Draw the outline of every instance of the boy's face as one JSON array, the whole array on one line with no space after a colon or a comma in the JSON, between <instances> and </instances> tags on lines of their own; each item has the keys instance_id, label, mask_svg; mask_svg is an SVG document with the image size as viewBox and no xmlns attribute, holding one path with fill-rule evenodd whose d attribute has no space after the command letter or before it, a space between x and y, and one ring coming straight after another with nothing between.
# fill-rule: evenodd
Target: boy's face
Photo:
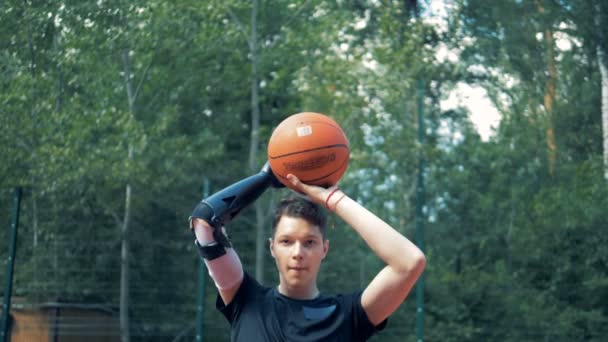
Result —
<instances>
[{"instance_id":1,"label":"boy's face","mask_svg":"<svg viewBox=\"0 0 608 342\"><path fill-rule=\"evenodd\" d=\"M282 216L276 227L274 236L270 241L270 247L271 253L274 258L280 274L281 285L282 284L293 290L304 290L316 285L317 274L319 270L321 262L325 257L328 251L329 245L329 241L324 239L318 227L301 218L297 218L288 216Z\"/></svg>"}]
</instances>

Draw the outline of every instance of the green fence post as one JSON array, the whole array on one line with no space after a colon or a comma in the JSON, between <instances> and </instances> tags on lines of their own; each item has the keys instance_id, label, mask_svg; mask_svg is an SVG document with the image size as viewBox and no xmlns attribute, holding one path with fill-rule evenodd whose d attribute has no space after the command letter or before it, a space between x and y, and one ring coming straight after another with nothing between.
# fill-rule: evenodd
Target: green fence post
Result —
<instances>
[{"instance_id":1,"label":"green fence post","mask_svg":"<svg viewBox=\"0 0 608 342\"><path fill-rule=\"evenodd\" d=\"M206 267L202 258L199 258L199 262L198 283L199 283L198 290L197 314L196 327L196 342L203 342L204 338L204 311L206 280ZM204 181L203 194L203 198L206 198L209 194L209 181L206 177Z\"/></svg>"},{"instance_id":2,"label":"green fence post","mask_svg":"<svg viewBox=\"0 0 608 342\"><path fill-rule=\"evenodd\" d=\"M416 196L416 244L424 253L424 227L425 215L424 211L425 199L424 174L425 165L424 150L424 138L425 134L424 119L424 84L421 78L418 82L418 126L419 156L417 185ZM417 342L424 342L424 297L425 281L423 272L416 284L416 330Z\"/></svg>"},{"instance_id":3,"label":"green fence post","mask_svg":"<svg viewBox=\"0 0 608 342\"><path fill-rule=\"evenodd\" d=\"M4 296L2 316L2 322L1 326L2 328L0 338L1 336L3 342L7 342L9 339L9 323L11 300L13 275L14 271L14 263L16 251L17 231L18 227L21 196L22 191L20 187L15 188L13 214L9 244L9 255L7 260L6 279L4 290Z\"/></svg>"}]
</instances>

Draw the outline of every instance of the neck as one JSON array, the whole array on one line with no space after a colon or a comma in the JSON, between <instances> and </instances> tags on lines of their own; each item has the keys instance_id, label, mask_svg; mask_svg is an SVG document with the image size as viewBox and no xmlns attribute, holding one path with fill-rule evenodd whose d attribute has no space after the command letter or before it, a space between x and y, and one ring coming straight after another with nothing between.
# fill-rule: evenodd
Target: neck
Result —
<instances>
[{"instance_id":1,"label":"neck","mask_svg":"<svg viewBox=\"0 0 608 342\"><path fill-rule=\"evenodd\" d=\"M293 299L302 300L308 300L316 298L319 294L319 291L315 283L307 287L291 287L283 283L280 283L277 288L280 294Z\"/></svg>"}]
</instances>

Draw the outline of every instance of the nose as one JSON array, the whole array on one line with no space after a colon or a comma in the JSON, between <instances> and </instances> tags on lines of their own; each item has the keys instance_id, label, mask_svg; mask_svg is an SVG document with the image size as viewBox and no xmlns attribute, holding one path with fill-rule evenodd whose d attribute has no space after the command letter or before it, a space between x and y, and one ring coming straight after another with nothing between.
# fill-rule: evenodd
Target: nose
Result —
<instances>
[{"instance_id":1,"label":"nose","mask_svg":"<svg viewBox=\"0 0 608 342\"><path fill-rule=\"evenodd\" d=\"M297 242L293 244L292 249L292 258L295 259L302 259L304 250L303 245L299 242Z\"/></svg>"}]
</instances>

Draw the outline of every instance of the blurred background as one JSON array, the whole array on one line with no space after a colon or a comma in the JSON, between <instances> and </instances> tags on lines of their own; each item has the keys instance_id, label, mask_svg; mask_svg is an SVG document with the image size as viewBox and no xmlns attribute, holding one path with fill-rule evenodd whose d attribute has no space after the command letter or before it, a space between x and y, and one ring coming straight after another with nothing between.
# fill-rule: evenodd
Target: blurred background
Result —
<instances>
[{"instance_id":1,"label":"blurred background","mask_svg":"<svg viewBox=\"0 0 608 342\"><path fill-rule=\"evenodd\" d=\"M340 187L421 246L428 257L424 278L374 341L599 341L608 337L608 145L608 4L600 0L417 0L388 1L134 0L5 1L0 2L0 218L0 274L2 289L2 336L16 341L229 341L228 323L214 308L216 291L198 259L186 221L200 198L259 171L265 161L267 142L273 128L287 116L304 111L323 112L339 122L350 140L352 161ZM319 279L322 292L337 293L364 287L382 267L380 260L335 216L329 234L331 249ZM270 208L287 191L272 189L227 227L246 269L269 287L277 283L274 264L267 249Z\"/></svg>"}]
</instances>

